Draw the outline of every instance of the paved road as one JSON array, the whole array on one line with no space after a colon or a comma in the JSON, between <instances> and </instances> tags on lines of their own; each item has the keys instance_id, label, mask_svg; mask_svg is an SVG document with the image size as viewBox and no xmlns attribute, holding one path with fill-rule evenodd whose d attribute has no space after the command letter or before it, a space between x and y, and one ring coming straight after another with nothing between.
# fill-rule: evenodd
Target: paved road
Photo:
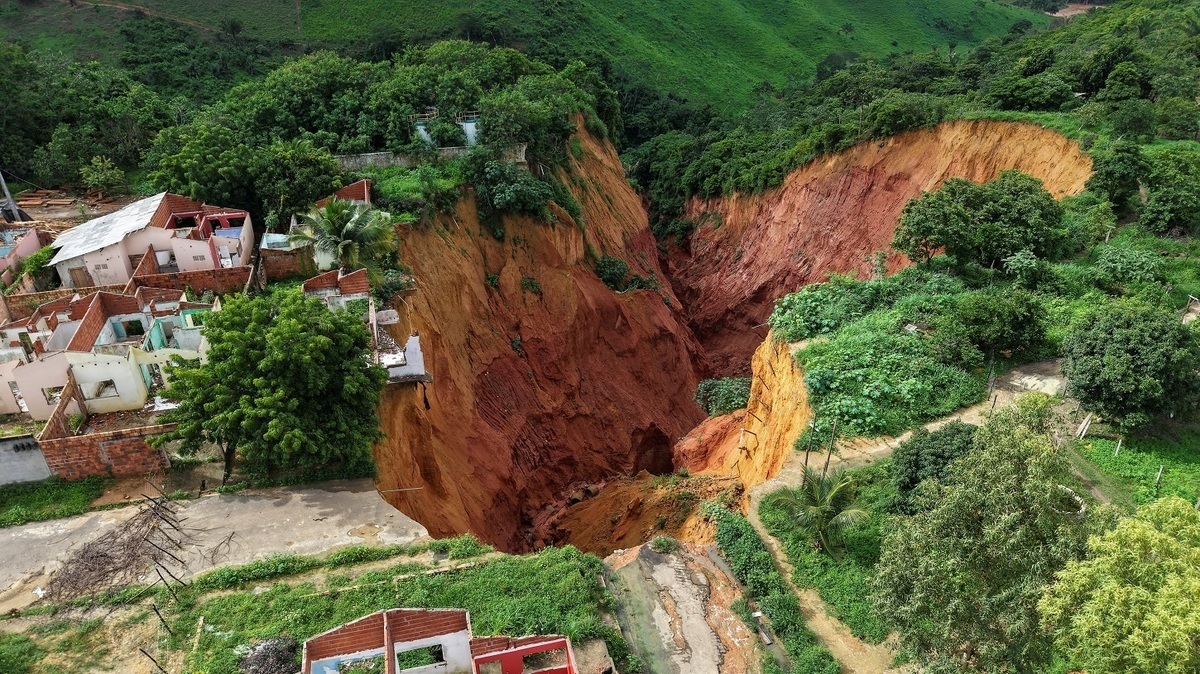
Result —
<instances>
[{"instance_id":1,"label":"paved road","mask_svg":"<svg viewBox=\"0 0 1200 674\"><path fill-rule=\"evenodd\" d=\"M300 488L280 488L227 495L215 494L180 504L181 517L187 517L186 526L205 530L187 551L188 572L190 576L214 567L209 557L214 547L234 532L231 544L223 547L215 565L242 564L278 553L317 554L345 545L368 543L388 544L407 543L429 536L425 528L383 501L369 480L331 482ZM99 536L134 514L138 506L91 513L69 518L0 529L0 589L0 612L25 606L36 600L32 590L43 583L73 550Z\"/></svg>"}]
</instances>

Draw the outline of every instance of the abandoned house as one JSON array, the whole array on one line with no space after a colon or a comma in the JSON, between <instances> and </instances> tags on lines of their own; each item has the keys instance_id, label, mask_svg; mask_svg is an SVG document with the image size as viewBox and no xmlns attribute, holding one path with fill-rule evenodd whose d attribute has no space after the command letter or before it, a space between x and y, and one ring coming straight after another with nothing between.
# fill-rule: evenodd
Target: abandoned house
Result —
<instances>
[{"instance_id":1,"label":"abandoned house","mask_svg":"<svg viewBox=\"0 0 1200 674\"><path fill-rule=\"evenodd\" d=\"M311 256L317 270L330 270L337 264L335 258L328 251L314 250L308 245L291 240L290 234L276 233L266 233L262 241L262 249L274 251L292 251L296 253ZM335 199L353 203L371 205L372 180L363 179L344 187L315 203L316 208L322 208ZM295 231L301 224L300 217L293 215L290 224L290 231Z\"/></svg>"},{"instance_id":2,"label":"abandoned house","mask_svg":"<svg viewBox=\"0 0 1200 674\"><path fill-rule=\"evenodd\" d=\"M20 272L21 262L38 251L42 245L37 230L24 228L0 230L0 280L6 286L10 285Z\"/></svg>"},{"instance_id":3,"label":"abandoned house","mask_svg":"<svg viewBox=\"0 0 1200 674\"><path fill-rule=\"evenodd\" d=\"M186 359L201 358L207 347L201 331L205 315L220 306L189 301L184 291L140 287L133 295L100 292L59 298L41 305L30 317L0 325L0 413L17 413L25 407L33 419L44 420L53 412L70 371L79 385L89 413L142 409L151 391L165 383L162 366L176 355Z\"/></svg>"},{"instance_id":4,"label":"abandoned house","mask_svg":"<svg viewBox=\"0 0 1200 674\"><path fill-rule=\"evenodd\" d=\"M474 637L471 630L469 612L457 609L388 609L371 614L307 640L303 647L302 674L335 674L351 662L371 661L383 665L371 670L389 674L519 674L575 674L579 671L570 640L558 635L513 638L505 636Z\"/></svg>"},{"instance_id":5,"label":"abandoned house","mask_svg":"<svg viewBox=\"0 0 1200 674\"><path fill-rule=\"evenodd\" d=\"M369 300L371 290L366 268L347 273L338 268L308 279L302 285L302 290L305 296L320 299L332 310L346 309L348 304L356 300Z\"/></svg>"},{"instance_id":6,"label":"abandoned house","mask_svg":"<svg viewBox=\"0 0 1200 674\"><path fill-rule=\"evenodd\" d=\"M86 222L61 234L53 244L57 251L51 262L65 287L76 288L123 284L129 281L148 248L153 249L160 273L195 271L238 267L250 264L254 235L251 220L247 211L209 206L181 196L164 192L128 205L114 212Z\"/></svg>"}]
</instances>

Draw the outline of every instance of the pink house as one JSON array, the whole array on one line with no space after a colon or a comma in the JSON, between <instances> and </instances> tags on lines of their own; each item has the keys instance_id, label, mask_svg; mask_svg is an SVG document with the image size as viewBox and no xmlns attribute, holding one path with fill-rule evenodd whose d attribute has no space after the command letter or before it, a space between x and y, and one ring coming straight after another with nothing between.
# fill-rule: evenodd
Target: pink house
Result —
<instances>
[{"instance_id":1,"label":"pink house","mask_svg":"<svg viewBox=\"0 0 1200 674\"><path fill-rule=\"evenodd\" d=\"M250 217L246 211L209 206L182 196L164 192L128 205L117 211L84 223L61 234L53 244L58 251L50 263L56 267L64 287L74 288L124 284L130 279L148 248L154 249L160 272L208 270L246 266L250 264L254 235Z\"/></svg>"},{"instance_id":2,"label":"pink house","mask_svg":"<svg viewBox=\"0 0 1200 674\"><path fill-rule=\"evenodd\" d=\"M11 283L19 272L21 261L38 251L41 247L37 231L32 229L12 229L0 231L0 275L0 279L6 286Z\"/></svg>"}]
</instances>

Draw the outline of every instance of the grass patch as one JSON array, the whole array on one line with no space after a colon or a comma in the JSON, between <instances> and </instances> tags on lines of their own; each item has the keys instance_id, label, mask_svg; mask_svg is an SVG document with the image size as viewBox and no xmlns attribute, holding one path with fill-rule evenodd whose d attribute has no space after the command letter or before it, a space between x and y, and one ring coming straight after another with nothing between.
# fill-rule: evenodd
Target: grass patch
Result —
<instances>
[{"instance_id":1,"label":"grass patch","mask_svg":"<svg viewBox=\"0 0 1200 674\"><path fill-rule=\"evenodd\" d=\"M391 607L462 608L469 611L476 635L562 633L576 640L597 637L606 638L613 653L625 652L620 635L603 624L601 616L609 607L609 598L597 580L603 566L599 559L570 547L548 549L533 555L497 557L470 568L440 574L415 576L391 582L360 586L329 594L314 594L319 590L311 583L296 584L278 583L263 593L242 592L209 599L182 596L182 603L173 608L171 618L176 635L169 646L178 650L191 650L195 627L200 614L213 629L202 632L197 650L187 658L188 671L203 671L209 674L237 674L238 648L285 633L302 640L375 611ZM358 580L385 579L414 570L412 564L401 564L386 570L366 574Z\"/></svg>"},{"instance_id":2,"label":"grass patch","mask_svg":"<svg viewBox=\"0 0 1200 674\"><path fill-rule=\"evenodd\" d=\"M767 505L766 499L758 512L771 535L780 541L794 569L792 579L796 586L814 588L833 610L833 615L846 624L855 636L874 643L880 643L887 637L889 629L875 614L870 594L871 581L879 556L882 537L891 517L886 510L898 494L891 480L888 463L848 471L856 483L859 503L872 514L868 520L845 534L845 556L839 561L814 549L811 536L801 529L784 513Z\"/></svg>"},{"instance_id":3,"label":"grass patch","mask_svg":"<svg viewBox=\"0 0 1200 674\"><path fill-rule=\"evenodd\" d=\"M1117 441L1109 439L1091 439L1078 445L1079 452L1128 491L1136 504L1144 504L1163 496L1174 495L1194 503L1200 496L1200 442L1200 429L1188 428L1181 430L1172 437L1154 436L1133 437L1122 443L1120 454L1114 457ZM1155 490L1155 481L1160 466L1164 467L1160 487Z\"/></svg>"},{"instance_id":4,"label":"grass patch","mask_svg":"<svg viewBox=\"0 0 1200 674\"><path fill-rule=\"evenodd\" d=\"M46 651L28 637L22 634L10 633L0 633L0 672L7 674L28 674L32 672L34 667L45 655Z\"/></svg>"},{"instance_id":5,"label":"grass patch","mask_svg":"<svg viewBox=\"0 0 1200 674\"><path fill-rule=\"evenodd\" d=\"M100 496L111 482L108 478L94 476L76 481L67 481L56 478L39 482L0 486L0 527L14 526L31 522L62 518L84 513L91 509L91 503Z\"/></svg>"},{"instance_id":6,"label":"grass patch","mask_svg":"<svg viewBox=\"0 0 1200 674\"><path fill-rule=\"evenodd\" d=\"M771 628L785 648L791 660L791 674L835 674L841 670L839 664L807 627L798 599L776 568L769 551L750 523L745 518L714 503L707 503L705 513L717 523L716 541L737 579L744 584L750 596L769 619Z\"/></svg>"}]
</instances>

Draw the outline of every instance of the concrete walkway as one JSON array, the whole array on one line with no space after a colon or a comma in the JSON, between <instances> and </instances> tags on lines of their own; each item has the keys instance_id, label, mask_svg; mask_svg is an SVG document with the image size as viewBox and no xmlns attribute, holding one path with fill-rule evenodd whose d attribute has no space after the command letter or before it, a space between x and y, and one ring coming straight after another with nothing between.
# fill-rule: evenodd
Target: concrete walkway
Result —
<instances>
[{"instance_id":1,"label":"concrete walkway","mask_svg":"<svg viewBox=\"0 0 1200 674\"><path fill-rule=\"evenodd\" d=\"M315 555L352 544L403 544L429 537L425 528L382 500L370 480L328 482L302 487L247 491L237 494L213 494L191 501L178 502L181 517L186 519L185 526L201 531L186 551L187 575L194 575L218 566L246 563L280 553ZM137 505L67 518L0 529L0 589L0 612L26 606L37 600L32 590L44 584L72 551L105 533L138 512Z\"/></svg>"},{"instance_id":2,"label":"concrete walkway","mask_svg":"<svg viewBox=\"0 0 1200 674\"><path fill-rule=\"evenodd\" d=\"M882 674L889 671L894 654L886 645L867 643L855 637L844 623L832 616L830 609L815 590L797 588L792 581L792 568L782 547L761 522L758 511L764 497L784 487L795 487L801 485L804 466L804 453L791 451L786 458L780 473L773 478L751 488L748 519L767 545L786 579L800 599L808 626L839 662L845 674ZM1058 361L1052 360L1027 364L1014 369L998 380L991 399L925 425L931 431L955 420L978 425L992 408L1004 408L1025 392L1037 391L1053 395L1066 389ZM903 442L911 437L911 431L894 438L855 439L841 445L838 454L830 459L830 468L853 468L869 465L887 458ZM812 464L819 467L825 462L823 453L814 452L809 459Z\"/></svg>"}]
</instances>

